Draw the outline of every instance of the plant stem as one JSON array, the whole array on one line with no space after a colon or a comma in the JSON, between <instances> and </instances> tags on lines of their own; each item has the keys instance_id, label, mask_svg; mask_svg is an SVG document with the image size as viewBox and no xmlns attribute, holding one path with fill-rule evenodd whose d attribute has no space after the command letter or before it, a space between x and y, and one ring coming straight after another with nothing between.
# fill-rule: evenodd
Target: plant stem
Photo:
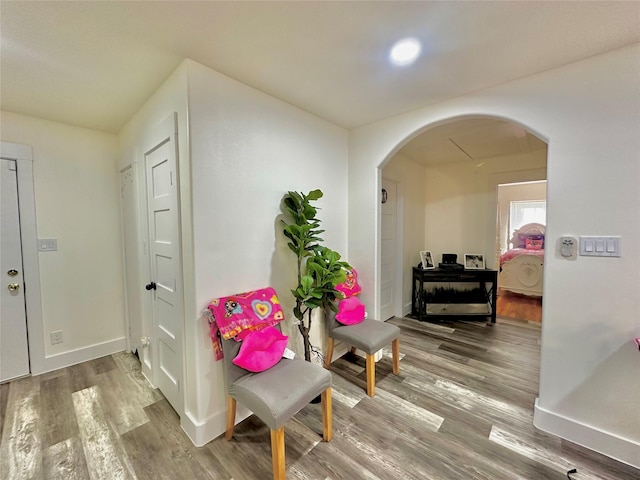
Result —
<instances>
[{"instance_id":1,"label":"plant stem","mask_svg":"<svg viewBox=\"0 0 640 480\"><path fill-rule=\"evenodd\" d=\"M303 318L306 313L308 317L308 322L305 324L304 318L299 322L298 327L301 334L303 338L304 346L305 360L310 362L311 358L311 350L310 335L311 317L312 309L308 308L303 312Z\"/></svg>"}]
</instances>

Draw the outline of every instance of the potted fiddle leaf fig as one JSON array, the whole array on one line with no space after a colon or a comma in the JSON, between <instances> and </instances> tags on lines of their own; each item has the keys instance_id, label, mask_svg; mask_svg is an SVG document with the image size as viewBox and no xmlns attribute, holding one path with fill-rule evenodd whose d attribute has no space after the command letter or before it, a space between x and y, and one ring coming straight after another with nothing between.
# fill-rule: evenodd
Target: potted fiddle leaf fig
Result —
<instances>
[{"instance_id":1,"label":"potted fiddle leaf fig","mask_svg":"<svg viewBox=\"0 0 640 480\"><path fill-rule=\"evenodd\" d=\"M346 280L346 270L351 268L347 262L341 261L341 254L319 244L323 240L319 236L324 230L320 229L320 220L316 218L317 210L311 203L322 197L323 193L319 190L313 190L307 194L291 191L284 196L284 206L293 221L289 222L283 220L284 228L283 232L289 241L287 246L296 254L298 286L291 291L296 301L294 312L304 345L305 360L310 361L313 348L310 341L310 335L313 310L317 308L330 308L336 310L334 302L341 294L335 290L335 286Z\"/></svg>"}]
</instances>

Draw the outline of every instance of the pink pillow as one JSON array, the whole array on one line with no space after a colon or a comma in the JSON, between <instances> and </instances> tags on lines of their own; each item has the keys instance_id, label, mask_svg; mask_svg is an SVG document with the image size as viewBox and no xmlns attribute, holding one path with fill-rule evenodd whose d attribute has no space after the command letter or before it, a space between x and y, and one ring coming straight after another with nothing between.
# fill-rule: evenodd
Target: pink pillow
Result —
<instances>
[{"instance_id":1,"label":"pink pillow","mask_svg":"<svg viewBox=\"0 0 640 480\"><path fill-rule=\"evenodd\" d=\"M350 269L352 270L347 270L346 275L347 277L345 281L334 288L343 294L345 298L351 297L357 295L361 292L361 287L357 280L358 275L355 269Z\"/></svg>"},{"instance_id":2,"label":"pink pillow","mask_svg":"<svg viewBox=\"0 0 640 480\"><path fill-rule=\"evenodd\" d=\"M260 372L268 369L277 364L281 359L288 342L288 337L282 334L279 330L274 327L267 327L258 331L253 331L246 336L243 341L238 354L232 361L235 365L252 372Z\"/></svg>"},{"instance_id":3,"label":"pink pillow","mask_svg":"<svg viewBox=\"0 0 640 480\"><path fill-rule=\"evenodd\" d=\"M362 322L365 316L365 307L357 297L350 297L341 301L339 305L339 310L335 317L337 321L345 325L353 325Z\"/></svg>"},{"instance_id":4,"label":"pink pillow","mask_svg":"<svg viewBox=\"0 0 640 480\"><path fill-rule=\"evenodd\" d=\"M542 240L540 239L534 239L528 238L527 240L526 238L525 249L528 250L541 250L542 248Z\"/></svg>"}]
</instances>

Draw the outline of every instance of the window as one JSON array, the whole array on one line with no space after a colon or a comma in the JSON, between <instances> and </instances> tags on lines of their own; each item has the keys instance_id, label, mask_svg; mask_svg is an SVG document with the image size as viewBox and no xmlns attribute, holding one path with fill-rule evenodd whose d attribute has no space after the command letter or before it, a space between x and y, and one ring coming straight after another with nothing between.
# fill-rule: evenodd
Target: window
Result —
<instances>
[{"instance_id":1,"label":"window","mask_svg":"<svg viewBox=\"0 0 640 480\"><path fill-rule=\"evenodd\" d=\"M536 201L511 201L510 205L509 228L512 236L514 231L529 223L539 223L546 226L546 200L538 200Z\"/></svg>"}]
</instances>

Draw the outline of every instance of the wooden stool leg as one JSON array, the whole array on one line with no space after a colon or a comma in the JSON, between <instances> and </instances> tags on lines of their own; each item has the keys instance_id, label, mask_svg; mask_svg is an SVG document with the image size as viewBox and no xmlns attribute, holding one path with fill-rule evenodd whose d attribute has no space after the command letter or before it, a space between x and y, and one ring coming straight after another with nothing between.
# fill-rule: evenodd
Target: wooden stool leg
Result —
<instances>
[{"instance_id":1,"label":"wooden stool leg","mask_svg":"<svg viewBox=\"0 0 640 480\"><path fill-rule=\"evenodd\" d=\"M276 430L271 430L271 445L272 453L273 475L274 480L285 480L286 467L285 462L285 453L284 430L284 426Z\"/></svg>"},{"instance_id":2,"label":"wooden stool leg","mask_svg":"<svg viewBox=\"0 0 640 480\"><path fill-rule=\"evenodd\" d=\"M332 338L328 338L327 353L325 357L324 364L324 368L329 369L332 359L332 357L334 349L334 339Z\"/></svg>"},{"instance_id":3,"label":"wooden stool leg","mask_svg":"<svg viewBox=\"0 0 640 480\"><path fill-rule=\"evenodd\" d=\"M399 339L397 338L392 341L392 355L393 365L392 369L394 374L397 375L399 374L399 359L400 355L399 348Z\"/></svg>"},{"instance_id":4,"label":"wooden stool leg","mask_svg":"<svg viewBox=\"0 0 640 480\"><path fill-rule=\"evenodd\" d=\"M321 394L322 406L323 437L326 442L332 441L332 390L330 386Z\"/></svg>"},{"instance_id":5,"label":"wooden stool leg","mask_svg":"<svg viewBox=\"0 0 640 480\"><path fill-rule=\"evenodd\" d=\"M357 348L355 347L351 347L350 352L351 354L355 355L357 350Z\"/></svg>"},{"instance_id":6,"label":"wooden stool leg","mask_svg":"<svg viewBox=\"0 0 640 480\"><path fill-rule=\"evenodd\" d=\"M375 365L374 354L366 353L366 365L367 387L367 395L373 398L375 389Z\"/></svg>"},{"instance_id":7,"label":"wooden stool leg","mask_svg":"<svg viewBox=\"0 0 640 480\"><path fill-rule=\"evenodd\" d=\"M226 425L225 440L231 440L234 430L235 419L236 413L236 400L229 395L227 398L227 410Z\"/></svg>"}]
</instances>

